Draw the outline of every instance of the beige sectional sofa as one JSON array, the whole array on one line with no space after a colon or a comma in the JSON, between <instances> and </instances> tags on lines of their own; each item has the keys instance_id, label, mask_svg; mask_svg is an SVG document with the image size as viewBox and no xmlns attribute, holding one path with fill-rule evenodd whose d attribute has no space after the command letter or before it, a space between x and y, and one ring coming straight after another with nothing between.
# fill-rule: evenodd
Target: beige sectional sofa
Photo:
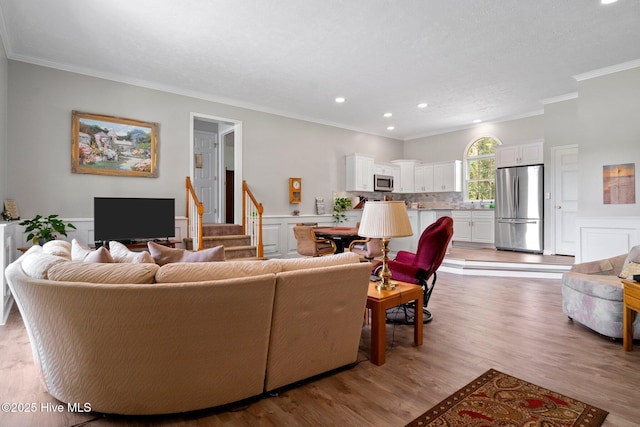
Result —
<instances>
[{"instance_id":1,"label":"beige sectional sofa","mask_svg":"<svg viewBox=\"0 0 640 427\"><path fill-rule=\"evenodd\" d=\"M370 271L369 263L360 263L358 255L349 253L311 259L172 263L161 266L151 263L92 263L71 261L33 248L6 268L6 275L29 335L35 363L50 394L63 402L89 403L95 412L124 414L154 414L183 412L222 405L262 394L356 361L363 321Z\"/></svg>"}]
</instances>

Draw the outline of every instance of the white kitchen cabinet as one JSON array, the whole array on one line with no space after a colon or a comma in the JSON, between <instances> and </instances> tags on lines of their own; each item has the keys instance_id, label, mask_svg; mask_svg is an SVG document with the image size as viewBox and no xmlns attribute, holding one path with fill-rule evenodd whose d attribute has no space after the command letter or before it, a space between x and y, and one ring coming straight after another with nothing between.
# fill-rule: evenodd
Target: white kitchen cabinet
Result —
<instances>
[{"instance_id":1,"label":"white kitchen cabinet","mask_svg":"<svg viewBox=\"0 0 640 427\"><path fill-rule=\"evenodd\" d=\"M374 191L374 180L375 166L374 157L372 156L360 154L351 154L346 156L346 191Z\"/></svg>"},{"instance_id":2,"label":"white kitchen cabinet","mask_svg":"<svg viewBox=\"0 0 640 427\"><path fill-rule=\"evenodd\" d=\"M421 164L415 167L415 184L414 188L416 193L426 193L434 191L434 164Z\"/></svg>"},{"instance_id":3,"label":"white kitchen cabinet","mask_svg":"<svg viewBox=\"0 0 640 427\"><path fill-rule=\"evenodd\" d=\"M454 161L436 163L420 164L415 167L415 179L414 192L419 193L442 192L458 192L462 191L462 163L459 159Z\"/></svg>"},{"instance_id":4,"label":"white kitchen cabinet","mask_svg":"<svg viewBox=\"0 0 640 427\"><path fill-rule=\"evenodd\" d=\"M420 228L418 210L412 209L408 209L407 212L413 233L412 236L400 238L391 238L389 241L389 247L390 251L394 256L398 251L402 250L415 253L417 249L417 243L420 236L419 232Z\"/></svg>"},{"instance_id":5,"label":"white kitchen cabinet","mask_svg":"<svg viewBox=\"0 0 640 427\"><path fill-rule=\"evenodd\" d=\"M494 232L495 228L494 219L494 211L478 210L480 211L468 210L454 210L451 215L454 221L454 233L453 240L459 242L487 243L494 244Z\"/></svg>"},{"instance_id":6,"label":"white kitchen cabinet","mask_svg":"<svg viewBox=\"0 0 640 427\"><path fill-rule=\"evenodd\" d=\"M395 160L390 163L399 167L400 173L399 180L396 182L394 182L394 192L399 193L415 193L415 168L420 163L416 160Z\"/></svg>"},{"instance_id":7,"label":"white kitchen cabinet","mask_svg":"<svg viewBox=\"0 0 640 427\"><path fill-rule=\"evenodd\" d=\"M542 164L544 160L543 143L541 142L535 142L533 143L518 145L496 146L495 151L495 164L496 168L501 167L521 166L528 165Z\"/></svg>"},{"instance_id":8,"label":"white kitchen cabinet","mask_svg":"<svg viewBox=\"0 0 640 427\"><path fill-rule=\"evenodd\" d=\"M461 174L462 168L462 163L460 160L452 161L454 162L437 163L433 165L433 192L458 192L462 191L462 178Z\"/></svg>"},{"instance_id":9,"label":"white kitchen cabinet","mask_svg":"<svg viewBox=\"0 0 640 427\"><path fill-rule=\"evenodd\" d=\"M432 210L419 210L419 222L418 239L422 234L425 229L430 225L436 221L436 212Z\"/></svg>"},{"instance_id":10,"label":"white kitchen cabinet","mask_svg":"<svg viewBox=\"0 0 640 427\"><path fill-rule=\"evenodd\" d=\"M377 161L374 165L374 170L376 175L377 174L391 176L395 176L399 175L400 169L398 166L386 163L377 163Z\"/></svg>"},{"instance_id":11,"label":"white kitchen cabinet","mask_svg":"<svg viewBox=\"0 0 640 427\"><path fill-rule=\"evenodd\" d=\"M13 304L13 297L10 291L9 286L4 273L6 267L17 258L16 251L17 251L16 242L16 223L4 223L0 223L0 241L2 244L0 247L0 274L2 277L2 290L0 293L2 297L0 309L0 326L5 324L11 308Z\"/></svg>"}]
</instances>

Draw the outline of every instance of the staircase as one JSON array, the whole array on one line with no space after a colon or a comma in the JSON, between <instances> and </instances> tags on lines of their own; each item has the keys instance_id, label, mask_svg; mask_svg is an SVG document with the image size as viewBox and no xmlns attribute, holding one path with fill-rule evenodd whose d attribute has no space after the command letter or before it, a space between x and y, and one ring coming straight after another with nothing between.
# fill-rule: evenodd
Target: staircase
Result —
<instances>
[{"instance_id":1,"label":"staircase","mask_svg":"<svg viewBox=\"0 0 640 427\"><path fill-rule=\"evenodd\" d=\"M225 259L230 260L257 259L257 248L251 245L251 236L243 234L241 225L231 224L202 224L203 238L203 249L209 248L221 245L225 247ZM185 249L193 250L193 238L184 238Z\"/></svg>"}]
</instances>

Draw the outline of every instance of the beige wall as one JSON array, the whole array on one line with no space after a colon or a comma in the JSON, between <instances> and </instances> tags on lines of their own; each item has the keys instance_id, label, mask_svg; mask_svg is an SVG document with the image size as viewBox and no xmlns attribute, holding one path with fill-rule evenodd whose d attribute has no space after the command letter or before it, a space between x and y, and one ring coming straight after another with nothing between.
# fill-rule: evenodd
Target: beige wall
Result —
<instances>
[{"instance_id":1,"label":"beige wall","mask_svg":"<svg viewBox=\"0 0 640 427\"><path fill-rule=\"evenodd\" d=\"M638 199L638 176L640 176L640 67L579 82L578 117L579 161L579 215L584 217L605 216L640 216L640 199ZM602 170L604 165L635 163L636 173L636 204L603 204L603 186Z\"/></svg>"},{"instance_id":2,"label":"beige wall","mask_svg":"<svg viewBox=\"0 0 640 427\"><path fill-rule=\"evenodd\" d=\"M93 196L149 197L176 197L176 215L184 215L184 179L189 175L190 151L189 130L191 113L195 113L243 121L243 174L256 196L265 205L265 214L284 214L298 208L303 215L315 213L315 196L330 200L333 192L343 190L345 185L345 155L352 152L362 152L389 159L402 157L403 145L400 141L231 106L194 98L9 60L9 132L7 150L10 161L7 168L8 190L17 201L22 215L27 218L36 214L57 213L66 218L93 218ZM132 178L71 173L71 110L124 117L159 123L159 174L157 178ZM298 206L288 204L288 177L303 177L303 203Z\"/></svg>"},{"instance_id":3,"label":"beige wall","mask_svg":"<svg viewBox=\"0 0 640 427\"><path fill-rule=\"evenodd\" d=\"M2 40L0 37L0 203L3 203L5 198L12 198L7 191L7 116L8 98L7 94L8 88L8 62ZM1 212L3 209L3 204L0 208Z\"/></svg>"},{"instance_id":4,"label":"beige wall","mask_svg":"<svg viewBox=\"0 0 640 427\"><path fill-rule=\"evenodd\" d=\"M408 159L415 159L427 162L433 162L453 160L462 160L465 150L469 144L480 137L489 136L496 137L505 145L521 144L544 138L544 118L541 114L525 118L502 122L481 124L462 130L431 136L409 140L404 143L404 156Z\"/></svg>"}]
</instances>

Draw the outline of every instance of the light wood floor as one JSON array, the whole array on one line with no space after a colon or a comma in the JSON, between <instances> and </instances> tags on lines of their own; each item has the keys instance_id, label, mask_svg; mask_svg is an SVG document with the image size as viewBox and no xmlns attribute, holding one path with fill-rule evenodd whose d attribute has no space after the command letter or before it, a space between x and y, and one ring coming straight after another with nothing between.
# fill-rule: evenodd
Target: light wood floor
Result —
<instances>
[{"instance_id":1,"label":"light wood floor","mask_svg":"<svg viewBox=\"0 0 640 427\"><path fill-rule=\"evenodd\" d=\"M153 417L123 417L65 413L0 414L0 426L59 426L84 425L92 426L211 426L402 426L490 368L496 369L610 411L604 426L617 427L638 426L640 422L640 344L632 352L623 352L621 343L598 335L566 318L561 309L560 281L548 279L521 279L468 276L440 273L429 307L435 319L425 326L423 347L414 347L411 326L387 326L387 363L379 367L368 362L369 326L363 328L358 364L351 368L288 388L276 396L266 396L232 407L173 416ZM46 393L35 370L27 337L15 307L8 324L0 329L0 402L58 403Z\"/></svg>"}]
</instances>

